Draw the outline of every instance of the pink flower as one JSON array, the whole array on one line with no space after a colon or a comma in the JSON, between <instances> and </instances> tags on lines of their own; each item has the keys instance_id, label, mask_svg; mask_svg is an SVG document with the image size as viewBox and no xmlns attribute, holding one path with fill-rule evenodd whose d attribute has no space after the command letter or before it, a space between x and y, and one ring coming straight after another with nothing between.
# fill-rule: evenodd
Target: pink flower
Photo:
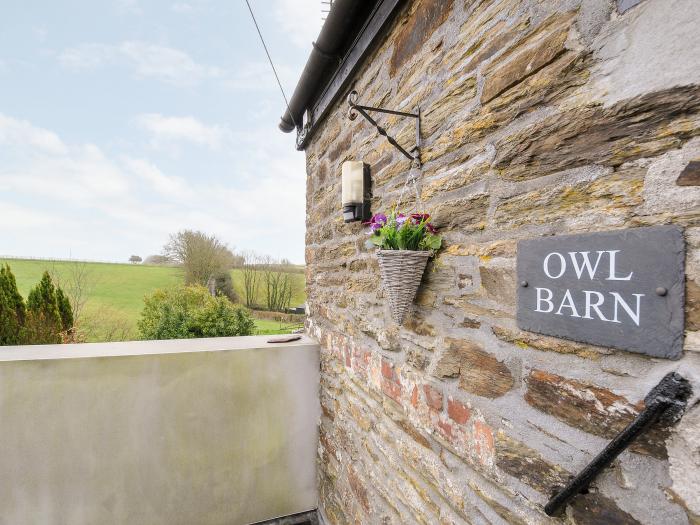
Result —
<instances>
[{"instance_id":1,"label":"pink flower","mask_svg":"<svg viewBox=\"0 0 700 525\"><path fill-rule=\"evenodd\" d=\"M423 214L417 213L413 213L415 214L411 214L411 219L414 224L419 224L422 222L427 222L430 218L430 214L424 213Z\"/></svg>"}]
</instances>

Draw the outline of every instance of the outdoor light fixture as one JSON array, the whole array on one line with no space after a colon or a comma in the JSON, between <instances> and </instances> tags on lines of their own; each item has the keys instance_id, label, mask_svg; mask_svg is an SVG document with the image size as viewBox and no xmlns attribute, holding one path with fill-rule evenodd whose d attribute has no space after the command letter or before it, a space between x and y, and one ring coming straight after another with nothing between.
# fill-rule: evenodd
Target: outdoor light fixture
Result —
<instances>
[{"instance_id":1,"label":"outdoor light fixture","mask_svg":"<svg viewBox=\"0 0 700 525\"><path fill-rule=\"evenodd\" d=\"M345 161L342 166L342 196L343 218L345 223L360 221L367 221L370 217L370 188L369 169L367 165L361 161Z\"/></svg>"}]
</instances>

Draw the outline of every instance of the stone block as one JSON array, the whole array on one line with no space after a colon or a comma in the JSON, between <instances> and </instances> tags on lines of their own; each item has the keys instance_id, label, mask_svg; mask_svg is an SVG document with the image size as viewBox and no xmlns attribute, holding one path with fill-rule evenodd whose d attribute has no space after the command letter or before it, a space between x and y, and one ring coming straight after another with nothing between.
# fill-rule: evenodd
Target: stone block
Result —
<instances>
[{"instance_id":1,"label":"stone block","mask_svg":"<svg viewBox=\"0 0 700 525\"><path fill-rule=\"evenodd\" d=\"M700 286L696 280L692 279L687 279L686 284L686 303L685 310L686 314L685 325L685 329L691 331L700 330Z\"/></svg>"},{"instance_id":2,"label":"stone block","mask_svg":"<svg viewBox=\"0 0 700 525\"><path fill-rule=\"evenodd\" d=\"M496 437L496 463L497 467L543 494L550 496L565 484L572 475L557 465L550 463L543 459L539 453L522 443L506 435L504 431L499 430Z\"/></svg>"},{"instance_id":3,"label":"stone block","mask_svg":"<svg viewBox=\"0 0 700 525\"><path fill-rule=\"evenodd\" d=\"M444 341L449 346L438 362L435 369L435 375L442 378L459 377L459 386L466 391L487 398L496 398L505 394L512 388L514 381L511 373L506 365L471 341L448 338Z\"/></svg>"},{"instance_id":4,"label":"stone block","mask_svg":"<svg viewBox=\"0 0 700 525\"><path fill-rule=\"evenodd\" d=\"M525 399L530 405L570 425L595 435L610 439L614 437L630 423L643 407L643 401L633 405L627 399L604 388L588 383L566 378L540 370L533 370L526 380L527 388ZM664 459L667 455L664 441L668 436L668 431L657 425L638 438L630 447L631 451Z\"/></svg>"},{"instance_id":5,"label":"stone block","mask_svg":"<svg viewBox=\"0 0 700 525\"><path fill-rule=\"evenodd\" d=\"M651 157L679 147L686 141L700 133L700 129L690 117L700 112L700 86L690 85L646 94L608 106L590 104L567 109L545 118L500 139L496 144L496 157L493 165L501 171L501 176L509 180L519 180L532 178L588 164L619 166L626 162L645 157Z\"/></svg>"},{"instance_id":6,"label":"stone block","mask_svg":"<svg viewBox=\"0 0 700 525\"><path fill-rule=\"evenodd\" d=\"M568 13L567 15L556 15L553 19L542 24L544 27L537 30L533 36L527 39L515 49L505 63L499 62L485 73L486 77L482 94L482 103L486 103L554 60L557 56L565 51L565 44L573 17Z\"/></svg>"},{"instance_id":7,"label":"stone block","mask_svg":"<svg viewBox=\"0 0 700 525\"><path fill-rule=\"evenodd\" d=\"M482 287L488 299L495 301L504 305L515 306L515 271L509 268L489 267L481 266L479 269Z\"/></svg>"},{"instance_id":8,"label":"stone block","mask_svg":"<svg viewBox=\"0 0 700 525\"><path fill-rule=\"evenodd\" d=\"M390 63L390 73L393 77L417 52L423 48L426 41L431 37L433 33L448 17L452 9L453 0L421 0L405 24L394 37L394 48Z\"/></svg>"},{"instance_id":9,"label":"stone block","mask_svg":"<svg viewBox=\"0 0 700 525\"><path fill-rule=\"evenodd\" d=\"M572 525L639 525L640 523L629 514L620 509L612 500L598 493L589 493L587 494L579 494L569 503L569 514Z\"/></svg>"},{"instance_id":10,"label":"stone block","mask_svg":"<svg viewBox=\"0 0 700 525\"><path fill-rule=\"evenodd\" d=\"M445 230L457 229L461 232L468 232L485 228L486 218L486 213L488 209L489 201L489 197L485 195L476 195L471 197L461 198L445 202L436 206L433 211L433 221L436 227Z\"/></svg>"},{"instance_id":11,"label":"stone block","mask_svg":"<svg viewBox=\"0 0 700 525\"><path fill-rule=\"evenodd\" d=\"M568 221L581 220L581 215L585 213L592 223L596 213L602 216L608 222L614 217L621 222L631 217L635 207L643 203L644 178L647 171L641 168L630 168L592 180L535 190L503 200L497 207L494 219L499 228L510 228L533 224L550 224L556 221Z\"/></svg>"},{"instance_id":12,"label":"stone block","mask_svg":"<svg viewBox=\"0 0 700 525\"><path fill-rule=\"evenodd\" d=\"M675 183L679 186L700 186L700 160L694 160L689 162L679 175Z\"/></svg>"},{"instance_id":13,"label":"stone block","mask_svg":"<svg viewBox=\"0 0 700 525\"><path fill-rule=\"evenodd\" d=\"M449 87L439 99L428 107L422 116L421 130L427 136L431 135L447 122L449 122L449 116L460 111L467 103L475 98L476 94L476 77L462 78L458 72L446 83Z\"/></svg>"},{"instance_id":14,"label":"stone block","mask_svg":"<svg viewBox=\"0 0 700 525\"><path fill-rule=\"evenodd\" d=\"M348 466L348 481L352 491L366 514L371 512L368 493L367 489L352 465Z\"/></svg>"},{"instance_id":15,"label":"stone block","mask_svg":"<svg viewBox=\"0 0 700 525\"><path fill-rule=\"evenodd\" d=\"M579 343L522 331L511 330L498 326L492 326L492 333L501 340L519 347L544 351L550 351L565 354L570 354L589 359L597 360L602 355L611 353L602 348Z\"/></svg>"},{"instance_id":16,"label":"stone block","mask_svg":"<svg viewBox=\"0 0 700 525\"><path fill-rule=\"evenodd\" d=\"M434 178L426 179L422 186L421 199L426 201L435 196L467 186L483 178L488 172L490 168L490 163L483 162L466 168L460 166L447 170L436 175Z\"/></svg>"}]
</instances>

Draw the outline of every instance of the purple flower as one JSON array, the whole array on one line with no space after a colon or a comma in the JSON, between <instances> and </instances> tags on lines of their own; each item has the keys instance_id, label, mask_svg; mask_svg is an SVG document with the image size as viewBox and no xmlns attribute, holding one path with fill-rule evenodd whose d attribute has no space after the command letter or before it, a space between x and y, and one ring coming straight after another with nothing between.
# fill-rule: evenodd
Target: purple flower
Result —
<instances>
[{"instance_id":1,"label":"purple flower","mask_svg":"<svg viewBox=\"0 0 700 525\"><path fill-rule=\"evenodd\" d=\"M398 227L400 227L404 224L408 217L401 213L399 213L396 217L396 222Z\"/></svg>"},{"instance_id":2,"label":"purple flower","mask_svg":"<svg viewBox=\"0 0 700 525\"><path fill-rule=\"evenodd\" d=\"M366 224L370 226L370 229L372 233L379 229L387 223L387 219L386 215L380 213L374 215Z\"/></svg>"},{"instance_id":3,"label":"purple flower","mask_svg":"<svg viewBox=\"0 0 700 525\"><path fill-rule=\"evenodd\" d=\"M387 218L385 214L379 213L380 214L376 214L370 219L370 224L377 224L381 226L385 225L387 222Z\"/></svg>"}]
</instances>

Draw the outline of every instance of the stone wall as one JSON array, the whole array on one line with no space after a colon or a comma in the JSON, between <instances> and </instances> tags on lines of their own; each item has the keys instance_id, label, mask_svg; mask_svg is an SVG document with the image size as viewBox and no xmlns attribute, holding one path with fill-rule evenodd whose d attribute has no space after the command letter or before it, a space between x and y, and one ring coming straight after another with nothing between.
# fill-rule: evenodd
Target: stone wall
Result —
<instances>
[{"instance_id":1,"label":"stone wall","mask_svg":"<svg viewBox=\"0 0 700 525\"><path fill-rule=\"evenodd\" d=\"M380 286L376 257L365 246L365 230L359 223L343 224L340 209L340 171L342 161L362 159L370 165L373 184L372 211L384 211L397 201L410 164L363 120L348 121L345 101L338 102L307 147L307 277L310 314L307 330L322 342L322 410L318 461L321 507L328 523L614 523L675 524L700 523L700 406L693 406L676 428L657 428L635 444L556 520L541 511L552 491L579 470L641 409L643 396L667 371L680 370L700 393L700 50L700 13L694 0L607 1L603 0L420 0L409 3L355 79L361 103L410 110L420 103L424 118L420 198L444 234L445 247L427 270L413 310L401 327L392 322ZM519 331L515 321L516 241L546 235L602 231L658 224L680 224L687 242L687 308L685 350L680 361L670 361ZM413 145L413 123L386 116L380 119L402 145ZM403 200L410 206L417 196L409 190Z\"/></svg>"}]
</instances>

